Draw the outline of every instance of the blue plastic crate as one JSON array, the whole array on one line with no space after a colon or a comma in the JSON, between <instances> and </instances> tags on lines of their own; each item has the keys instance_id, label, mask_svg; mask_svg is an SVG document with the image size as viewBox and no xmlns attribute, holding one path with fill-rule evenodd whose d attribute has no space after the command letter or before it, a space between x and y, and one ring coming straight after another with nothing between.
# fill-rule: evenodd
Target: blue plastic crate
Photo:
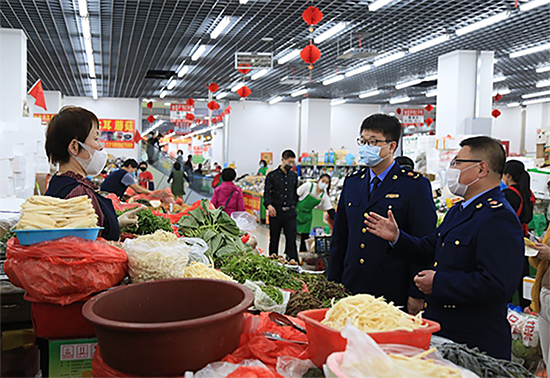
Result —
<instances>
[{"instance_id":1,"label":"blue plastic crate","mask_svg":"<svg viewBox=\"0 0 550 378\"><path fill-rule=\"evenodd\" d=\"M70 236L79 237L85 239L92 240L96 239L102 227L95 228L86 228L64 229L49 229L45 230L41 229L37 230L14 230L21 245L30 245L38 243L62 238Z\"/></svg>"}]
</instances>

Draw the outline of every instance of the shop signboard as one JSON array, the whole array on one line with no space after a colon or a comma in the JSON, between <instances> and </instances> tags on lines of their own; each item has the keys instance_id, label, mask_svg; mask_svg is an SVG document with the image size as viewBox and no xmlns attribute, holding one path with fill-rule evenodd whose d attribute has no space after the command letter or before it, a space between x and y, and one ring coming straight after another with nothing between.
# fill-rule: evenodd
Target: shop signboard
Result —
<instances>
[{"instance_id":1,"label":"shop signboard","mask_svg":"<svg viewBox=\"0 0 550 378\"><path fill-rule=\"evenodd\" d=\"M174 134L180 136L186 135L190 133L191 133L191 126L190 128L191 123L186 120L182 120L190 123L186 124L184 122L178 121L174 123Z\"/></svg>"},{"instance_id":2,"label":"shop signboard","mask_svg":"<svg viewBox=\"0 0 550 378\"><path fill-rule=\"evenodd\" d=\"M235 55L235 69L240 69L238 68L244 67L252 69L272 69L273 65L273 53L257 52L236 52Z\"/></svg>"},{"instance_id":3,"label":"shop signboard","mask_svg":"<svg viewBox=\"0 0 550 378\"><path fill-rule=\"evenodd\" d=\"M191 133L191 124L194 122L185 118L188 113L194 114L195 107L190 105L184 104L170 104L170 120L174 125L174 133L177 135L186 135Z\"/></svg>"},{"instance_id":4,"label":"shop signboard","mask_svg":"<svg viewBox=\"0 0 550 378\"><path fill-rule=\"evenodd\" d=\"M417 109L403 109L402 116L402 123L403 127L424 127L424 114L425 111L422 107Z\"/></svg>"},{"instance_id":5,"label":"shop signboard","mask_svg":"<svg viewBox=\"0 0 550 378\"><path fill-rule=\"evenodd\" d=\"M265 160L267 162L268 166L272 165L273 161L273 153L271 152L262 152L261 155L261 160Z\"/></svg>"},{"instance_id":6,"label":"shop signboard","mask_svg":"<svg viewBox=\"0 0 550 378\"><path fill-rule=\"evenodd\" d=\"M134 143L133 139L135 130L135 121L127 119L99 119L100 139L105 148L117 148L134 149Z\"/></svg>"},{"instance_id":7,"label":"shop signboard","mask_svg":"<svg viewBox=\"0 0 550 378\"><path fill-rule=\"evenodd\" d=\"M245 207L245 211L255 216L257 221L260 222L261 214L261 196L247 191L243 191L243 198Z\"/></svg>"},{"instance_id":8,"label":"shop signboard","mask_svg":"<svg viewBox=\"0 0 550 378\"><path fill-rule=\"evenodd\" d=\"M90 339L82 339L52 340L49 341L49 377L78 377L91 376L92 370L92 361L97 345L97 339L94 338Z\"/></svg>"},{"instance_id":9,"label":"shop signboard","mask_svg":"<svg viewBox=\"0 0 550 378\"><path fill-rule=\"evenodd\" d=\"M55 115L56 114L39 114L35 113L34 116L34 118L39 118L41 119L41 123L43 126L47 126L48 124Z\"/></svg>"}]
</instances>

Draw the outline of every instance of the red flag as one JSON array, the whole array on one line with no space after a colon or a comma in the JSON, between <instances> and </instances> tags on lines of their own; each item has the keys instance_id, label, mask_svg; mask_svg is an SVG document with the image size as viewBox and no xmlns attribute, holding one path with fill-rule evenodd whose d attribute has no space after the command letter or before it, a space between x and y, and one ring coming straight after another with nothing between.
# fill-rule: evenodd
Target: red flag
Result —
<instances>
[{"instance_id":1,"label":"red flag","mask_svg":"<svg viewBox=\"0 0 550 378\"><path fill-rule=\"evenodd\" d=\"M143 139L140 134L138 130L135 130L134 136L133 139L134 143L138 143Z\"/></svg>"},{"instance_id":2,"label":"red flag","mask_svg":"<svg viewBox=\"0 0 550 378\"><path fill-rule=\"evenodd\" d=\"M47 109L43 90L40 78L31 88L28 93L33 97L35 98L35 105L40 107L47 111Z\"/></svg>"}]
</instances>

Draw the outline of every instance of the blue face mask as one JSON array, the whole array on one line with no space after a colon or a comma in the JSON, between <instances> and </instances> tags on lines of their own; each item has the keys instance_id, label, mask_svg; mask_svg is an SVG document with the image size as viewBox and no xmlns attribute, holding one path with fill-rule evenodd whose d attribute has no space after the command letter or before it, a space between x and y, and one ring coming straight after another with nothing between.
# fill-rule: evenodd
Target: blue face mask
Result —
<instances>
[{"instance_id":1,"label":"blue face mask","mask_svg":"<svg viewBox=\"0 0 550 378\"><path fill-rule=\"evenodd\" d=\"M371 146L366 144L359 147L359 162L366 165L366 166L371 167L375 166L385 159L380 156L381 147L377 146Z\"/></svg>"}]
</instances>

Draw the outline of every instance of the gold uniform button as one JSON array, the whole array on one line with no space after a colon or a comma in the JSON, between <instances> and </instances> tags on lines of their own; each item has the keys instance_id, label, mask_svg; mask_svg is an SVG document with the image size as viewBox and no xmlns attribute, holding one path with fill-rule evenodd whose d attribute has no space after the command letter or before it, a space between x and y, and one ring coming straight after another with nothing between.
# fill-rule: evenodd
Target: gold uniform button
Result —
<instances>
[{"instance_id":1,"label":"gold uniform button","mask_svg":"<svg viewBox=\"0 0 550 378\"><path fill-rule=\"evenodd\" d=\"M478 209L482 207L483 206L482 203L480 203L476 205L476 209L477 207Z\"/></svg>"},{"instance_id":2,"label":"gold uniform button","mask_svg":"<svg viewBox=\"0 0 550 378\"><path fill-rule=\"evenodd\" d=\"M445 245L444 241L441 246L444 247Z\"/></svg>"},{"instance_id":3,"label":"gold uniform button","mask_svg":"<svg viewBox=\"0 0 550 378\"><path fill-rule=\"evenodd\" d=\"M428 304L425 302L424 301L423 307L426 308L428 307Z\"/></svg>"},{"instance_id":4,"label":"gold uniform button","mask_svg":"<svg viewBox=\"0 0 550 378\"><path fill-rule=\"evenodd\" d=\"M362 180L365 176L364 173L361 177Z\"/></svg>"},{"instance_id":5,"label":"gold uniform button","mask_svg":"<svg viewBox=\"0 0 550 378\"><path fill-rule=\"evenodd\" d=\"M457 239L455 242L455 246L456 244L458 246L460 243L459 239L458 241Z\"/></svg>"},{"instance_id":6,"label":"gold uniform button","mask_svg":"<svg viewBox=\"0 0 550 378\"><path fill-rule=\"evenodd\" d=\"M440 237L441 235L441 233L438 233L437 236Z\"/></svg>"},{"instance_id":7,"label":"gold uniform button","mask_svg":"<svg viewBox=\"0 0 550 378\"><path fill-rule=\"evenodd\" d=\"M436 262L438 261L434 262L433 266L436 267L438 266L438 262Z\"/></svg>"},{"instance_id":8,"label":"gold uniform button","mask_svg":"<svg viewBox=\"0 0 550 378\"><path fill-rule=\"evenodd\" d=\"M367 228L363 228L362 231L362 233L366 233L367 232Z\"/></svg>"},{"instance_id":9,"label":"gold uniform button","mask_svg":"<svg viewBox=\"0 0 550 378\"><path fill-rule=\"evenodd\" d=\"M362 258L359 260L360 264L364 264L364 259Z\"/></svg>"},{"instance_id":10,"label":"gold uniform button","mask_svg":"<svg viewBox=\"0 0 550 378\"><path fill-rule=\"evenodd\" d=\"M366 211L364 214L365 219L366 218L368 217L368 213Z\"/></svg>"},{"instance_id":11,"label":"gold uniform button","mask_svg":"<svg viewBox=\"0 0 550 378\"><path fill-rule=\"evenodd\" d=\"M365 244L362 243L360 246L362 250L363 249L365 248Z\"/></svg>"},{"instance_id":12,"label":"gold uniform button","mask_svg":"<svg viewBox=\"0 0 550 378\"><path fill-rule=\"evenodd\" d=\"M394 207L392 205L388 205L388 209L392 209Z\"/></svg>"},{"instance_id":13,"label":"gold uniform button","mask_svg":"<svg viewBox=\"0 0 550 378\"><path fill-rule=\"evenodd\" d=\"M392 178L394 179L392 180L397 180L398 176L396 175L395 174Z\"/></svg>"},{"instance_id":14,"label":"gold uniform button","mask_svg":"<svg viewBox=\"0 0 550 378\"><path fill-rule=\"evenodd\" d=\"M351 207L352 205L352 204L350 201L348 204L348 207Z\"/></svg>"}]
</instances>

